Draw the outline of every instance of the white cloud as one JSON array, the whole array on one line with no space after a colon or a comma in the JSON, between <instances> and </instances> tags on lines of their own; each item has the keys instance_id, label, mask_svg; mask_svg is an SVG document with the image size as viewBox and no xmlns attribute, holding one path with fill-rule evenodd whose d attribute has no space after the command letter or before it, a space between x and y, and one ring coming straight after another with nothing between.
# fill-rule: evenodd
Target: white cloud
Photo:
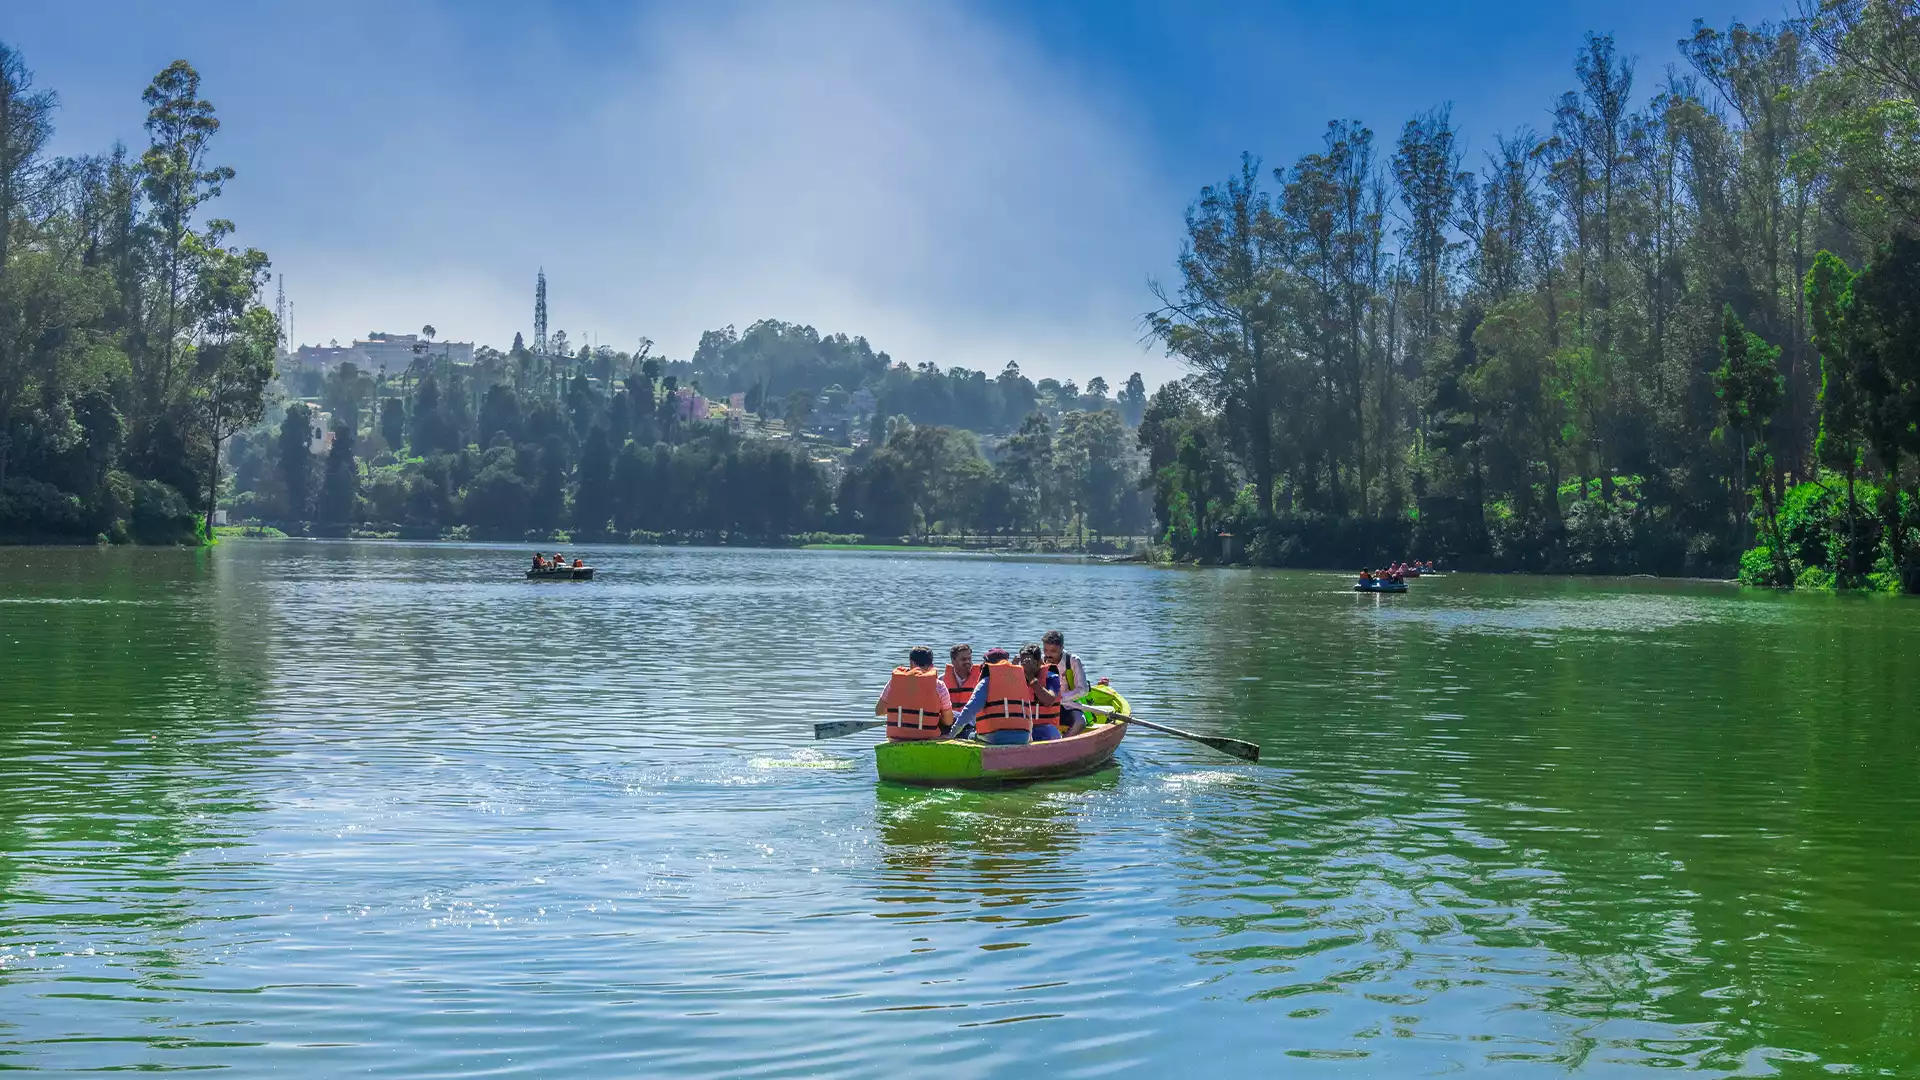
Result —
<instances>
[{"instance_id":1,"label":"white cloud","mask_svg":"<svg viewBox=\"0 0 1920 1080\"><path fill-rule=\"evenodd\" d=\"M503 344L530 327L533 269L546 266L554 328L625 347L646 333L673 355L688 356L702 329L772 317L865 336L900 359L993 368L1015 358L1030 372L1119 381L1130 370L1165 373L1168 362L1139 348L1137 318L1148 302L1143 279L1172 261L1184 195L1168 190L1149 170L1142 143L1128 135L1123 111L1006 30L958 9L915 3L862 6L767 5L748 8L675 8L639 16L630 41L598 44L592 72L572 73L540 146L504 124L490 147L485 119L454 123L436 153L473 163L455 175L404 184L407 196L426 195L413 228L463 265L367 265L344 251L305 260L296 329L306 338L433 323L444 333ZM567 54L539 47L540 67L558 79Z\"/></svg>"}]
</instances>

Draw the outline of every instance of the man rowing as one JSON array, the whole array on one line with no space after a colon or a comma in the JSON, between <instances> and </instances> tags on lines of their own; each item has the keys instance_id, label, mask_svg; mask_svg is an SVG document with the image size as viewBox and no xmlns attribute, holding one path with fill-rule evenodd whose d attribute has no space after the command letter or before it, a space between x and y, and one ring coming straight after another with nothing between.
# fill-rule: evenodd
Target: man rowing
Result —
<instances>
[{"instance_id":1,"label":"man rowing","mask_svg":"<svg viewBox=\"0 0 1920 1080\"><path fill-rule=\"evenodd\" d=\"M885 689L875 706L875 714L886 716L886 734L890 741L915 741L943 738L954 722L953 708L949 694L933 667L933 650L927 646L916 646L910 650L908 666L895 668Z\"/></svg>"},{"instance_id":2,"label":"man rowing","mask_svg":"<svg viewBox=\"0 0 1920 1080\"><path fill-rule=\"evenodd\" d=\"M1042 638L1043 660L1049 669L1059 675L1061 684L1058 691L1069 735L1079 734L1086 727L1085 713L1073 707L1072 702L1095 684L1089 679L1080 656L1065 652L1063 632L1057 629L1047 631ZM1109 682L1103 677L1098 681L1102 686Z\"/></svg>"}]
</instances>

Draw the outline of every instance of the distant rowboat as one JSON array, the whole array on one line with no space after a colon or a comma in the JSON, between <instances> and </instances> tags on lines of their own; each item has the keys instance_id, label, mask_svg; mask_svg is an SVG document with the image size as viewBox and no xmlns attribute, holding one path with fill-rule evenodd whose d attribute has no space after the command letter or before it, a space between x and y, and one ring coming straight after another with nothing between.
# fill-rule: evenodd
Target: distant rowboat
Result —
<instances>
[{"instance_id":1,"label":"distant rowboat","mask_svg":"<svg viewBox=\"0 0 1920 1080\"><path fill-rule=\"evenodd\" d=\"M594 568L586 566L575 567L564 566L527 570L526 577L530 580L575 580L579 581L592 580L594 573Z\"/></svg>"},{"instance_id":2,"label":"distant rowboat","mask_svg":"<svg viewBox=\"0 0 1920 1080\"><path fill-rule=\"evenodd\" d=\"M1403 582L1398 583L1373 581L1374 582L1359 582L1354 585L1354 591L1363 592L1398 593L1408 592L1408 585Z\"/></svg>"}]
</instances>

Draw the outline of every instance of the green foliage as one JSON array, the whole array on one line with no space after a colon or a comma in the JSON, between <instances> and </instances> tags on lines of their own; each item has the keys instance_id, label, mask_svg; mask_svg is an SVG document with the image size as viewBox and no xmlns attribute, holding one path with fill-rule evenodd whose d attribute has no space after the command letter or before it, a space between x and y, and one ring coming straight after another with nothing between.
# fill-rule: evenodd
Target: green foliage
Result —
<instances>
[{"instance_id":1,"label":"green foliage","mask_svg":"<svg viewBox=\"0 0 1920 1080\"><path fill-rule=\"evenodd\" d=\"M1794 580L1793 587L1797 590L1830 591L1836 587L1835 575L1829 570L1818 565L1805 567Z\"/></svg>"},{"instance_id":2,"label":"green foliage","mask_svg":"<svg viewBox=\"0 0 1920 1080\"><path fill-rule=\"evenodd\" d=\"M229 439L257 423L264 409L278 327L256 300L268 263L260 251L228 244L236 226L204 212L234 172L207 159L219 123L191 65L177 60L157 75L145 92L149 145L136 161L118 147L107 155L51 160L44 153L52 134L52 96L36 89L20 54L0 44L0 485L9 490L9 514L33 517L35 530L172 544L204 539L223 481L219 458ZM206 523L182 522L181 504L203 508Z\"/></svg>"},{"instance_id":3,"label":"green foliage","mask_svg":"<svg viewBox=\"0 0 1920 1080\"><path fill-rule=\"evenodd\" d=\"M0 484L0 537L23 540L80 538L92 535L80 500L50 484L22 477L14 477Z\"/></svg>"},{"instance_id":4,"label":"green foliage","mask_svg":"<svg viewBox=\"0 0 1920 1080\"><path fill-rule=\"evenodd\" d=\"M178 545L199 543L203 538L202 530L204 523L177 489L159 481L145 480L138 483L134 490L129 525L129 536L138 543L156 545Z\"/></svg>"},{"instance_id":5,"label":"green foliage","mask_svg":"<svg viewBox=\"0 0 1920 1080\"><path fill-rule=\"evenodd\" d=\"M1747 550L1741 555L1738 572L1738 579L1742 584L1758 586L1783 586L1791 584L1790 580L1783 580L1778 573L1780 564L1768 546L1762 545Z\"/></svg>"},{"instance_id":6,"label":"green foliage","mask_svg":"<svg viewBox=\"0 0 1920 1080\"><path fill-rule=\"evenodd\" d=\"M359 477L355 453L355 432L341 422L334 429L334 437L326 459L321 490L316 512L319 521L332 525L346 525L360 520Z\"/></svg>"},{"instance_id":7,"label":"green foliage","mask_svg":"<svg viewBox=\"0 0 1920 1080\"><path fill-rule=\"evenodd\" d=\"M1908 76L1920 59L1900 5L1815 4L1793 25L1698 27L1680 50L1691 70L1639 100L1611 37L1588 36L1547 136L1498 139L1478 175L1462 172L1459 139L1444 110L1407 120L1385 170L1362 124L1329 123L1322 144L1267 176L1251 156L1189 206L1177 277L1147 317L1154 336L1192 373L1180 396L1148 402L1139 425L1156 518L1178 558L1218 558L1205 538L1238 514L1213 515L1213 467L1254 488L1253 521L1233 524L1257 561L1364 560L1370 538L1409 518L1419 523L1408 543L1457 565L1510 569L1725 574L1753 544L1776 564L1759 578L1789 585L1811 540L1782 539L1781 503L1789 481L1823 466L1840 472L1849 507L1845 540L1826 532L1826 566L1843 585L1859 580L1879 551L1908 588L1920 588L1920 556L1890 495L1871 506L1879 528L1863 528L1856 489L1876 483L1912 494L1920 434L1920 230L1920 121ZM1809 236L1877 253L1857 276L1830 253L1801 281ZM1360 523L1346 552L1325 553L1318 515Z\"/></svg>"}]
</instances>

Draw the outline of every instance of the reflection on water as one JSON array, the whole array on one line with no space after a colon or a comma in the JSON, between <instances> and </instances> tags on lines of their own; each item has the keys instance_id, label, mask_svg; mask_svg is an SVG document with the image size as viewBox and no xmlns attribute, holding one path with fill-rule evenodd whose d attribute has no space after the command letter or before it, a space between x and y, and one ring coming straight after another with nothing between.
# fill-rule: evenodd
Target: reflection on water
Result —
<instances>
[{"instance_id":1,"label":"reflection on water","mask_svg":"<svg viewBox=\"0 0 1920 1080\"><path fill-rule=\"evenodd\" d=\"M874 1075L940 1069L958 1075L1244 1073L1323 1067L1391 1076L1482 1070L1613 1075L1677 1066L1715 1074L1905 1074L1920 1057L1920 785L1912 722L1920 695L1920 606L1746 594L1720 585L1446 577L1397 597L1354 597L1341 575L1241 573L874 554L636 549L594 553L603 580L581 586L520 580L521 551L480 547L256 542L205 552L29 551L0 565L0 1069L231 1067L249 1073ZM811 743L812 721L864 716L906 644L1018 644L1055 625L1150 718L1261 741L1266 760L1254 767L1145 731L1129 734L1111 769L1071 781L987 793L920 790L876 783L869 736Z\"/></svg>"}]
</instances>

